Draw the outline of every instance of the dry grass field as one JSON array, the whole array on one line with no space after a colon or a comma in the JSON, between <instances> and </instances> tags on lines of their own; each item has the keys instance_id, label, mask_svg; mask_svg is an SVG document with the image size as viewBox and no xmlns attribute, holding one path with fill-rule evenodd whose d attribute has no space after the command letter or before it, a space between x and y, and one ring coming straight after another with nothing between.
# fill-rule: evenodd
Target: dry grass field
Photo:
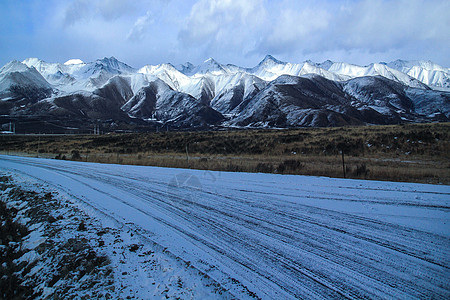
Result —
<instances>
[{"instance_id":1,"label":"dry grass field","mask_svg":"<svg viewBox=\"0 0 450 300\"><path fill-rule=\"evenodd\" d=\"M0 135L0 151L4 154L30 155L49 158L78 160L94 162L128 164L245 172L257 172L344 177L344 171L341 152L344 151L345 176L349 178L450 184L450 123L435 123L431 124L409 124L405 125L291 129L279 130L245 130L119 134L93 135Z\"/></svg>"}]
</instances>

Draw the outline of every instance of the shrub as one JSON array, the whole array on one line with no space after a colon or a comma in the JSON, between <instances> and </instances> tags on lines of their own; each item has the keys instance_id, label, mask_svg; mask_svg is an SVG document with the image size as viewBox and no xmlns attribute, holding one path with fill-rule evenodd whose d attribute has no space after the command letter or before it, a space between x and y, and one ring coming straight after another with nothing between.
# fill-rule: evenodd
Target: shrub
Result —
<instances>
[{"instance_id":1,"label":"shrub","mask_svg":"<svg viewBox=\"0 0 450 300\"><path fill-rule=\"evenodd\" d=\"M269 163L258 163L258 165L256 167L256 172L265 173L272 173L273 171L273 165Z\"/></svg>"},{"instance_id":2,"label":"shrub","mask_svg":"<svg viewBox=\"0 0 450 300\"><path fill-rule=\"evenodd\" d=\"M304 166L300 161L292 159L287 159L278 165L277 169L279 173L284 173L285 171L292 172L296 171L304 167Z\"/></svg>"},{"instance_id":3,"label":"shrub","mask_svg":"<svg viewBox=\"0 0 450 300\"><path fill-rule=\"evenodd\" d=\"M365 163L358 165L355 171L355 175L358 176L362 176L366 177L369 172L369 170L366 165Z\"/></svg>"},{"instance_id":4,"label":"shrub","mask_svg":"<svg viewBox=\"0 0 450 300\"><path fill-rule=\"evenodd\" d=\"M72 151L72 155L71 159L74 160L81 160L81 156L78 150L74 150Z\"/></svg>"}]
</instances>

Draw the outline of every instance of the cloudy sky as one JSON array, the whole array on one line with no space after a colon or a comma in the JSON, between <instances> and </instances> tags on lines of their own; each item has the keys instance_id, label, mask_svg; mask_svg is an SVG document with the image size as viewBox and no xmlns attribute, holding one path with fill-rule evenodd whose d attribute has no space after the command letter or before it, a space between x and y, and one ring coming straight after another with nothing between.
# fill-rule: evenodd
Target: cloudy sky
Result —
<instances>
[{"instance_id":1,"label":"cloudy sky","mask_svg":"<svg viewBox=\"0 0 450 300\"><path fill-rule=\"evenodd\" d=\"M398 58L431 60L446 67L450 67L450 0L240 0L44 0L0 0L0 66L13 59L22 60L28 57L37 57L50 62L64 62L71 58L79 58L86 62L112 55L134 67L167 62L177 64L189 61L197 65L211 56L221 63L232 63L247 67L254 66L268 53L281 60L293 62L301 62L308 59L319 62L328 59L359 64L393 60Z\"/></svg>"}]
</instances>

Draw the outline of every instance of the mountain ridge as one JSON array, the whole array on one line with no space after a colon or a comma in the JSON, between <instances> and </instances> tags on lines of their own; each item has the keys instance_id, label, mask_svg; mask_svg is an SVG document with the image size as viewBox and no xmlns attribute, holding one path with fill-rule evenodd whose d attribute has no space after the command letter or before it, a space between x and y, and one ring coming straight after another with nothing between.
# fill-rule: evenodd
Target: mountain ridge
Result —
<instances>
[{"instance_id":1,"label":"mountain ridge","mask_svg":"<svg viewBox=\"0 0 450 300\"><path fill-rule=\"evenodd\" d=\"M169 63L134 68L112 57L99 59L87 63L74 58L64 63L49 63L37 58L27 58L23 62L13 61L0 68L0 113L6 116L32 115L44 118L59 118L64 114L78 118L78 123L107 122L139 123L150 128L169 126L180 129L222 127L272 127L277 128L303 126L334 126L412 122L450 121L450 73L448 69L428 61L410 61L398 60L388 63L375 63L364 66L327 60L321 63L316 63L309 60L299 63L282 62L269 54L258 64L250 69L230 64L222 64L211 58L196 66L190 63L176 66Z\"/></svg>"}]
</instances>

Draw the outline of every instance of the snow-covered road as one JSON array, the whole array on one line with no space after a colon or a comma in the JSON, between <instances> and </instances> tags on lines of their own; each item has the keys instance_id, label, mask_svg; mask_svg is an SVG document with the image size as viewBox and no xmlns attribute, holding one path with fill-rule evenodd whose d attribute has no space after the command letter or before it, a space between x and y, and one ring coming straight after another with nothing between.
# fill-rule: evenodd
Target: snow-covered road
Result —
<instances>
[{"instance_id":1,"label":"snow-covered road","mask_svg":"<svg viewBox=\"0 0 450 300\"><path fill-rule=\"evenodd\" d=\"M7 156L0 156L0 170L32 178L70 196L94 216L113 219L120 224L126 224L146 240L156 243L188 265L207 275L238 298L258 297L278 299L287 298L450 298L450 186L445 186L323 178L303 176L217 172L149 167L109 165Z\"/></svg>"}]
</instances>

